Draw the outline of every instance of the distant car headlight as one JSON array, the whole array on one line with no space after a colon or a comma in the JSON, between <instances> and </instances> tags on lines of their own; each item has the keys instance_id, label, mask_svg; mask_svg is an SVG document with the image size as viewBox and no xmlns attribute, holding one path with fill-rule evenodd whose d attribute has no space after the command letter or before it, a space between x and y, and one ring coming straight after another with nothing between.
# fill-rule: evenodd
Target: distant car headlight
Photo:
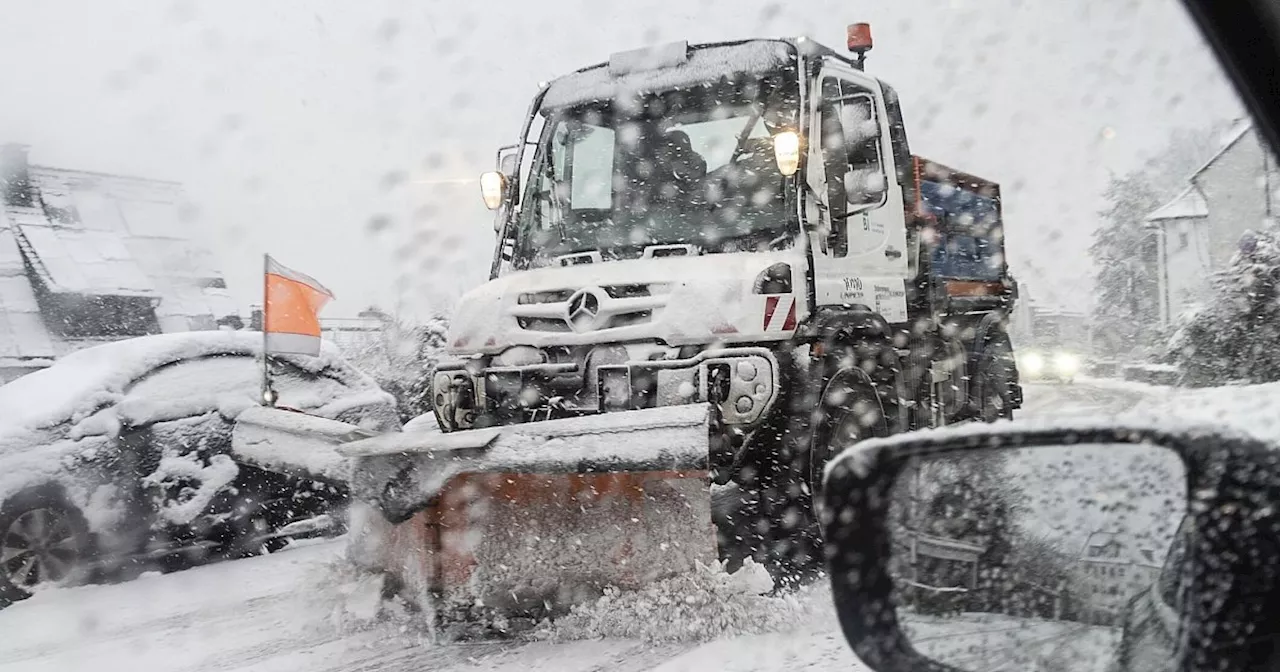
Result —
<instances>
[{"instance_id":1,"label":"distant car headlight","mask_svg":"<svg viewBox=\"0 0 1280 672\"><path fill-rule=\"evenodd\" d=\"M1045 363L1044 358L1038 353L1033 352L1022 355L1019 359L1020 367L1025 373L1033 376L1039 374L1043 371Z\"/></svg>"},{"instance_id":2,"label":"distant car headlight","mask_svg":"<svg viewBox=\"0 0 1280 672\"><path fill-rule=\"evenodd\" d=\"M1080 360L1075 354L1065 353L1057 353L1054 357L1054 367L1057 372L1064 375L1073 375L1078 372L1080 364Z\"/></svg>"}]
</instances>

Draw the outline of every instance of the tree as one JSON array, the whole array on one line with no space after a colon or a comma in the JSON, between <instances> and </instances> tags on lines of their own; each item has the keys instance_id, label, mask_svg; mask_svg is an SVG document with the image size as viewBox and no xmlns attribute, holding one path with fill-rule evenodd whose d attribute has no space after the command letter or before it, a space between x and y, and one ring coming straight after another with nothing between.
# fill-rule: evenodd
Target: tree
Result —
<instances>
[{"instance_id":1,"label":"tree","mask_svg":"<svg viewBox=\"0 0 1280 672\"><path fill-rule=\"evenodd\" d=\"M400 319L387 319L385 328L372 340L345 349L344 356L355 366L374 378L381 387L396 398L402 422L431 411L431 380L437 363L446 343L448 319L438 316L419 322Z\"/></svg>"},{"instance_id":2,"label":"tree","mask_svg":"<svg viewBox=\"0 0 1280 672\"><path fill-rule=\"evenodd\" d=\"M1105 195L1111 206L1101 213L1104 224L1095 234L1095 240L1090 250L1098 271L1095 281L1095 306L1093 317L1097 342L1105 352L1126 353L1154 339L1154 328L1158 323L1158 287L1155 250L1157 243L1154 231L1145 226L1145 217L1160 205L1160 194L1150 183L1147 174L1132 173L1122 177L1112 177Z\"/></svg>"},{"instance_id":3,"label":"tree","mask_svg":"<svg viewBox=\"0 0 1280 672\"><path fill-rule=\"evenodd\" d=\"M1027 493L1008 475L1006 455L996 452L984 452L977 454L942 456L926 459L904 475L893 495L897 527L931 536L976 545L984 549L977 559L978 575L975 596L967 608L985 611L998 610L1008 597L1004 586L1015 538L1018 534L1018 519L1026 509ZM952 561L922 557L917 559L916 573L924 584L944 587L958 584L969 569Z\"/></svg>"},{"instance_id":4,"label":"tree","mask_svg":"<svg viewBox=\"0 0 1280 672\"><path fill-rule=\"evenodd\" d=\"M1164 339L1159 327L1159 307L1157 261L1158 243L1157 232L1147 226L1146 216L1187 187L1190 175L1218 149L1218 139L1224 126L1219 124L1203 130L1180 129L1174 132L1162 150L1138 169L1121 176L1112 176L1104 193L1109 205L1101 214L1102 225L1095 233L1090 252L1096 268L1093 319L1096 339L1101 352L1150 355L1164 348Z\"/></svg>"}]
</instances>

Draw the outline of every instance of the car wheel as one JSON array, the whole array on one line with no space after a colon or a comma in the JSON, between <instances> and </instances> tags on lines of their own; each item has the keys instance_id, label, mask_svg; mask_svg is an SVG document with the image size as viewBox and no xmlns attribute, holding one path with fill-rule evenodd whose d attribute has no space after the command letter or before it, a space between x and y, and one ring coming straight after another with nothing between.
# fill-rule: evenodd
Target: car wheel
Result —
<instances>
[{"instance_id":1,"label":"car wheel","mask_svg":"<svg viewBox=\"0 0 1280 672\"><path fill-rule=\"evenodd\" d=\"M87 523L78 510L55 498L43 496L28 496L9 501L0 512L0 607L28 597L41 586L64 583L79 578L89 550Z\"/></svg>"}]
</instances>

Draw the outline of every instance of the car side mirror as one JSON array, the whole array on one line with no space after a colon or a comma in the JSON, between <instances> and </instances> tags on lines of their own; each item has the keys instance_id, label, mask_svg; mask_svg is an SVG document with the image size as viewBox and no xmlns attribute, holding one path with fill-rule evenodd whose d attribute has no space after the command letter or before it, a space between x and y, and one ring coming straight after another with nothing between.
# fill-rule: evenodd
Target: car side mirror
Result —
<instances>
[{"instance_id":1,"label":"car side mirror","mask_svg":"<svg viewBox=\"0 0 1280 672\"><path fill-rule=\"evenodd\" d=\"M1255 643L1280 632L1273 616L1280 607L1280 506L1280 469L1273 450L1260 443L1200 431L1175 434L1139 428L1020 429L1015 425L970 427L863 442L839 455L827 468L819 509L834 600L842 631L857 656L874 670L1109 669L1255 669L1271 660ZM1156 668L1131 666L1138 660L1159 662Z\"/></svg>"}]
</instances>

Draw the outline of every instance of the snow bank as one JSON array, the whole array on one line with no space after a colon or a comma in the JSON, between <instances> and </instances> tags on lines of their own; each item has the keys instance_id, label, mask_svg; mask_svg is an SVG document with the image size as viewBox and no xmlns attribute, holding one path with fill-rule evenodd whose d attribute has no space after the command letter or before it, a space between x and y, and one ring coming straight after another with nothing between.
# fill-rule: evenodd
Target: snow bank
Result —
<instances>
[{"instance_id":1,"label":"snow bank","mask_svg":"<svg viewBox=\"0 0 1280 672\"><path fill-rule=\"evenodd\" d=\"M1204 388L1170 388L1167 394L1141 402L1131 413L1137 417L1191 424L1217 429L1240 432L1261 440L1280 443L1280 383L1252 384Z\"/></svg>"},{"instance_id":2,"label":"snow bank","mask_svg":"<svg viewBox=\"0 0 1280 672\"><path fill-rule=\"evenodd\" d=\"M813 603L799 595L769 597L764 595L773 589L773 582L764 568L749 561L734 574L726 573L721 565L698 565L697 572L660 581L635 591L623 591L616 588L606 589L605 594L593 602L576 606L565 616L543 622L533 634L535 638L558 640L611 638L636 639L652 642L691 642L790 629L800 620L812 613ZM825 582L805 590L824 592L828 589Z\"/></svg>"}]
</instances>

